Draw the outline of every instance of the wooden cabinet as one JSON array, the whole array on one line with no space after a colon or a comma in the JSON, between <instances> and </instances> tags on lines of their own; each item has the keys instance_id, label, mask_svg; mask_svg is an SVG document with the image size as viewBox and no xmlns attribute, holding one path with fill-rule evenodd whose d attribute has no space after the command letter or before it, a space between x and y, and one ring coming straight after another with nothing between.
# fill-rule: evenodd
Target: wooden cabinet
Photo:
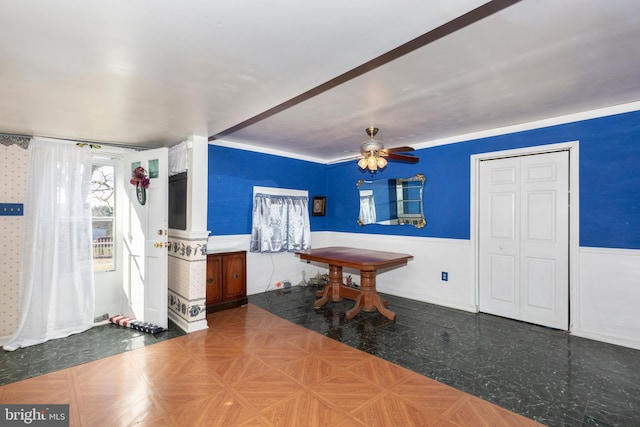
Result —
<instances>
[{"instance_id":1,"label":"wooden cabinet","mask_svg":"<svg viewBox=\"0 0 640 427\"><path fill-rule=\"evenodd\" d=\"M206 287L206 304L208 313L235 307L247 304L246 287L246 251L234 251L228 252L208 253L207 258Z\"/></svg>"}]
</instances>

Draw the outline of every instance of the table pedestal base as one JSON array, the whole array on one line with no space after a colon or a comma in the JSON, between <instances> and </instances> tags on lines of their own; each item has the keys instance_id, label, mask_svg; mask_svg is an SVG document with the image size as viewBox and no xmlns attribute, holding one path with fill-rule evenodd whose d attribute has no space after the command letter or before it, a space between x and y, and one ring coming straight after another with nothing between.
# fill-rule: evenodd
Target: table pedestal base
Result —
<instances>
[{"instance_id":1,"label":"table pedestal base","mask_svg":"<svg viewBox=\"0 0 640 427\"><path fill-rule=\"evenodd\" d=\"M341 301L342 299L340 288L342 285L342 266L330 265L329 268L330 269L329 276L329 283L325 286L323 290L316 292L316 296L322 297L319 300L315 301L314 306L316 309L324 305L331 297L331 301Z\"/></svg>"},{"instance_id":2,"label":"table pedestal base","mask_svg":"<svg viewBox=\"0 0 640 427\"><path fill-rule=\"evenodd\" d=\"M342 266L330 265L329 283L325 286L323 290L316 292L316 296L321 298L314 303L315 308L321 307L330 299L333 301L340 301L344 298L355 300L355 304L353 308L346 312L346 318L351 319L361 311L369 312L373 312L377 310L384 316L391 320L395 320L395 313L389 310L387 302L382 300L377 293L375 285L375 279L376 275L375 271L361 271L361 288L359 290L342 285Z\"/></svg>"},{"instance_id":3,"label":"table pedestal base","mask_svg":"<svg viewBox=\"0 0 640 427\"><path fill-rule=\"evenodd\" d=\"M367 312L372 312L377 310L384 316L391 320L395 320L395 313L387 309L388 304L380 298L375 287L375 279L376 273L368 271L361 271L361 287L360 292L355 301L354 307L350 310L346 312L346 319L352 319L361 310Z\"/></svg>"}]
</instances>

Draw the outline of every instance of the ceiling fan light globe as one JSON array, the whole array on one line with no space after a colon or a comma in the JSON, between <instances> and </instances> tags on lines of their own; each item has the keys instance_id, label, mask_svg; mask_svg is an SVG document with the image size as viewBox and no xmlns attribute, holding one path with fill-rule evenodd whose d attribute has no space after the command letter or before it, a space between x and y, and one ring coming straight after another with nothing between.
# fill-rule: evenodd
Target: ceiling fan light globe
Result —
<instances>
[{"instance_id":1,"label":"ceiling fan light globe","mask_svg":"<svg viewBox=\"0 0 640 427\"><path fill-rule=\"evenodd\" d=\"M380 168L384 168L387 164L387 160L382 157L378 157L377 162L377 166Z\"/></svg>"},{"instance_id":2,"label":"ceiling fan light globe","mask_svg":"<svg viewBox=\"0 0 640 427\"><path fill-rule=\"evenodd\" d=\"M377 158L373 156L372 156L367 159L367 166L369 169L369 170L373 171L377 170Z\"/></svg>"},{"instance_id":3,"label":"ceiling fan light globe","mask_svg":"<svg viewBox=\"0 0 640 427\"><path fill-rule=\"evenodd\" d=\"M367 166L367 159L363 157L359 160L358 165L361 169L365 169Z\"/></svg>"}]
</instances>

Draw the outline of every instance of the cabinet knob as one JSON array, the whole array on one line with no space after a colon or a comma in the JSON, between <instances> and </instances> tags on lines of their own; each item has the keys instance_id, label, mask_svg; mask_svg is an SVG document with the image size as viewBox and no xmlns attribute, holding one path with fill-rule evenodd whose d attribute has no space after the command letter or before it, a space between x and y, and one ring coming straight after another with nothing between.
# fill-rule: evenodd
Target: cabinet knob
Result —
<instances>
[{"instance_id":1,"label":"cabinet knob","mask_svg":"<svg viewBox=\"0 0 640 427\"><path fill-rule=\"evenodd\" d=\"M207 283L213 283L213 279L212 278L208 278L210 279L207 279Z\"/></svg>"},{"instance_id":2,"label":"cabinet knob","mask_svg":"<svg viewBox=\"0 0 640 427\"><path fill-rule=\"evenodd\" d=\"M234 274L233 277L233 279L237 279L238 278L238 274Z\"/></svg>"}]
</instances>

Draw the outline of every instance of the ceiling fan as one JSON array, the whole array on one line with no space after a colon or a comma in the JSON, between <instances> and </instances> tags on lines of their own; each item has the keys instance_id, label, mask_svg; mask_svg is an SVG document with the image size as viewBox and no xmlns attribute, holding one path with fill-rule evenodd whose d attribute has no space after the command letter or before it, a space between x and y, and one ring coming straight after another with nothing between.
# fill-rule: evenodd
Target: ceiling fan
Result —
<instances>
[{"instance_id":1,"label":"ceiling fan","mask_svg":"<svg viewBox=\"0 0 640 427\"><path fill-rule=\"evenodd\" d=\"M372 126L364 130L371 137L360 145L361 157L357 165L362 169L368 169L373 172L380 168L384 168L387 164L387 160L398 161L410 163L417 163L419 158L409 154L400 154L405 152L414 151L412 147L407 146L397 147L385 149L381 140L375 139L375 136L380 129Z\"/></svg>"}]
</instances>

